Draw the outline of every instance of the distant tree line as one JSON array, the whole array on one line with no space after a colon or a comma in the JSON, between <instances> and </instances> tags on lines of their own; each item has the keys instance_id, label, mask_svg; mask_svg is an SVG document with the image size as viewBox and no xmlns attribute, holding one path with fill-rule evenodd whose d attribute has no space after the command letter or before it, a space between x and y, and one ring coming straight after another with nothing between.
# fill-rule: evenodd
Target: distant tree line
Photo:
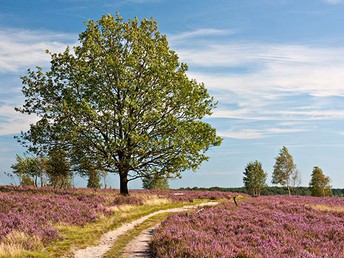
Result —
<instances>
[{"instance_id":1,"label":"distant tree line","mask_svg":"<svg viewBox=\"0 0 344 258\"><path fill-rule=\"evenodd\" d=\"M239 193L250 194L245 187L218 187L214 186L216 187L208 187L210 188L202 187L184 187L177 189L180 190L184 190L205 191L215 191L232 192ZM280 186L267 186L261 191L261 195L289 195L288 188ZM309 187L298 186L292 190L292 194L296 195L305 196L310 196L312 195L310 190ZM343 189L339 188L332 188L332 195L335 196L344 196L344 187Z\"/></svg>"}]
</instances>

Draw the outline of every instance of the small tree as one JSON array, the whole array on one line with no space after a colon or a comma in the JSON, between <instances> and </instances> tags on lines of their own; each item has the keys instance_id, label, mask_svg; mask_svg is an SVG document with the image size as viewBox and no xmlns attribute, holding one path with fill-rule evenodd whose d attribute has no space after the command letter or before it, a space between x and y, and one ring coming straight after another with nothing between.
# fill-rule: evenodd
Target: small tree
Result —
<instances>
[{"instance_id":1,"label":"small tree","mask_svg":"<svg viewBox=\"0 0 344 258\"><path fill-rule=\"evenodd\" d=\"M107 183L108 171L104 170L101 170L99 173L102 183L102 186L105 190L107 187Z\"/></svg>"},{"instance_id":2,"label":"small tree","mask_svg":"<svg viewBox=\"0 0 344 258\"><path fill-rule=\"evenodd\" d=\"M69 154L71 163L72 168L73 166L73 171L83 177L87 177L88 178L87 185L88 188L99 188L101 187L100 180L100 173L98 169L97 168L98 166L91 157L87 157L87 156L83 151L82 149L77 149L73 151L75 152Z\"/></svg>"},{"instance_id":3,"label":"small tree","mask_svg":"<svg viewBox=\"0 0 344 258\"><path fill-rule=\"evenodd\" d=\"M21 180L20 184L23 185L31 185L38 186L38 181L40 181L40 186L44 186L45 182L46 170L46 160L44 157L30 156L26 156L22 157L18 155L16 157L16 163L14 163L11 167L13 171L13 173L17 175L20 179Z\"/></svg>"},{"instance_id":4,"label":"small tree","mask_svg":"<svg viewBox=\"0 0 344 258\"><path fill-rule=\"evenodd\" d=\"M293 175L297 177L297 172L296 166L294 163L293 158L290 154L288 150L285 146L283 146L279 153L279 154L276 158L276 160L272 177L272 183L275 184L279 184L288 188L288 192L290 196L291 194L290 189Z\"/></svg>"},{"instance_id":5,"label":"small tree","mask_svg":"<svg viewBox=\"0 0 344 258\"><path fill-rule=\"evenodd\" d=\"M254 161L247 164L246 169L245 167L244 175L243 179L245 187L249 193L253 195L254 196L259 196L261 192L261 191L266 185L267 172L266 174L262 168L262 164L258 161Z\"/></svg>"},{"instance_id":6,"label":"small tree","mask_svg":"<svg viewBox=\"0 0 344 258\"><path fill-rule=\"evenodd\" d=\"M319 168L320 167L315 166L312 172L311 179L309 186L311 193L314 196L332 196L332 192L331 187L329 184L330 182L330 178L324 175L323 171Z\"/></svg>"},{"instance_id":7,"label":"small tree","mask_svg":"<svg viewBox=\"0 0 344 258\"><path fill-rule=\"evenodd\" d=\"M101 184L100 186L100 177L98 171L94 169L90 169L92 170L89 170L88 179L87 187L90 188L100 188Z\"/></svg>"},{"instance_id":8,"label":"small tree","mask_svg":"<svg viewBox=\"0 0 344 258\"><path fill-rule=\"evenodd\" d=\"M144 189L152 189L161 190L165 190L169 189L168 181L167 178L156 176L158 175L154 175L154 176L142 178L143 186Z\"/></svg>"},{"instance_id":9,"label":"small tree","mask_svg":"<svg viewBox=\"0 0 344 258\"><path fill-rule=\"evenodd\" d=\"M63 150L56 148L58 149L52 149L49 153L49 157L47 163L47 172L49 179L50 184L54 187L54 188L59 186L60 188L64 187L68 187L71 186L72 173L70 168L70 164L67 159L66 154Z\"/></svg>"},{"instance_id":10,"label":"small tree","mask_svg":"<svg viewBox=\"0 0 344 258\"><path fill-rule=\"evenodd\" d=\"M300 186L302 181L301 178L300 171L296 168L295 168L291 176L290 185L292 188L294 192L296 192L296 188Z\"/></svg>"}]
</instances>

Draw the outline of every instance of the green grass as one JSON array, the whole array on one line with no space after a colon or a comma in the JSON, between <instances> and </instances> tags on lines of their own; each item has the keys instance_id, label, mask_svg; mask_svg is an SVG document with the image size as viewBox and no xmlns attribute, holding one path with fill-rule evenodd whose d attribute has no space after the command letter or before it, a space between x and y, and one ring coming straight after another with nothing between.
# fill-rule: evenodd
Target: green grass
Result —
<instances>
[{"instance_id":1,"label":"green grass","mask_svg":"<svg viewBox=\"0 0 344 258\"><path fill-rule=\"evenodd\" d=\"M129 231L122 235L121 236L112 247L104 256L106 258L116 257L121 258L123 257L124 248L136 237L140 235L140 233L147 229L148 229L161 222L166 219L169 214L168 212L164 213L161 213L153 216L144 221L144 222L136 227L132 230Z\"/></svg>"}]
</instances>

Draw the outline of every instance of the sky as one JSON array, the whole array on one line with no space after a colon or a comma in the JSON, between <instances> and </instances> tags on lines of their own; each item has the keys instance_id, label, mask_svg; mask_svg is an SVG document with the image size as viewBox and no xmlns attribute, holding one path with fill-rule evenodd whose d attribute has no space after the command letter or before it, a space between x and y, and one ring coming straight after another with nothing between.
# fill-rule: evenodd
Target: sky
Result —
<instances>
[{"instance_id":1,"label":"sky","mask_svg":"<svg viewBox=\"0 0 344 258\"><path fill-rule=\"evenodd\" d=\"M204 83L209 92L219 103L212 116L204 120L212 125L223 138L222 146L209 149L210 159L195 172L188 171L183 173L183 178L169 181L171 187L243 187L243 172L248 162L259 160L268 174L267 184L271 185L271 177L276 157L283 146L287 147L301 175L303 186L308 186L313 167L318 165L331 180L331 186L344 189L344 66L344 0L110 0L0 0L0 184L9 184L17 181L6 176L4 172L11 172L10 166L14 163L16 154L22 155L25 151L13 137L28 129L30 123L35 123L35 118L14 111L14 107L20 107L24 100L20 76L26 75L26 69L41 66L48 69L50 58L44 51L61 52L67 47L78 45L78 35L85 30L84 21L100 19L103 14L120 14L126 20L136 17L140 19L153 17L157 22L161 33L166 35L171 49L176 51L181 61L188 64L188 77ZM118 176L110 176L107 184L119 188ZM129 188L141 188L141 181L137 180L129 183ZM85 181L77 178L75 185L80 187L85 185Z\"/></svg>"}]
</instances>

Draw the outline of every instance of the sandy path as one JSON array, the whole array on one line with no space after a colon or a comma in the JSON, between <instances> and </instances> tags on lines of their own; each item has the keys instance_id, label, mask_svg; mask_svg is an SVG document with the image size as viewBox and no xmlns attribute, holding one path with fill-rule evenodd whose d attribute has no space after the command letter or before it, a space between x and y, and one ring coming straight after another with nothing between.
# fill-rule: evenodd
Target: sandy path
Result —
<instances>
[{"instance_id":1,"label":"sandy path","mask_svg":"<svg viewBox=\"0 0 344 258\"><path fill-rule=\"evenodd\" d=\"M157 211L126 224L112 231L108 232L102 236L99 242L99 245L95 246L91 246L84 249L80 249L75 252L75 258L97 258L101 257L108 251L119 236L123 234L127 231L135 228L135 227L154 215L166 212L179 212L189 210L198 207L202 206L215 205L219 203L215 202L209 202L201 204L192 206L185 206L180 208L176 208ZM147 250L148 244L148 240L145 245L143 244L131 245L131 252L139 254L141 252L146 252L143 250ZM148 257L146 256L132 256L135 257ZM141 233L140 237L143 235Z\"/></svg>"},{"instance_id":2,"label":"sandy path","mask_svg":"<svg viewBox=\"0 0 344 258\"><path fill-rule=\"evenodd\" d=\"M127 245L124 251L123 257L130 258L150 258L149 243L153 234L155 229L161 224L159 222L158 224L150 228L145 230L137 237L131 242Z\"/></svg>"}]
</instances>

